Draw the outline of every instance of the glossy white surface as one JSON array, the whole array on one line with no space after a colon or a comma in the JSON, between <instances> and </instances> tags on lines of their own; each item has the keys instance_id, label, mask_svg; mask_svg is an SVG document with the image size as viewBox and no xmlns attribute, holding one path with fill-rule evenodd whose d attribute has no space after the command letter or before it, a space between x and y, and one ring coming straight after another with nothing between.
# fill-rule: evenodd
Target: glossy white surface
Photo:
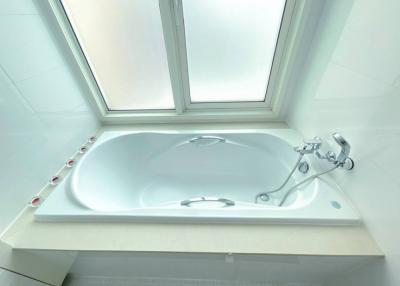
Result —
<instances>
[{"instance_id":1,"label":"glossy white surface","mask_svg":"<svg viewBox=\"0 0 400 286\"><path fill-rule=\"evenodd\" d=\"M255 194L279 186L293 167L298 157L288 140L295 138L295 133L288 130L278 138L273 130L265 132L252 132L232 133L228 131L196 133L173 132L163 133L104 132L94 146L81 160L72 174L57 187L50 196L36 212L35 217L40 220L121 220L188 221L232 221L299 223L325 223L340 224L357 223L358 215L336 187L321 179L315 180L292 193L282 208L275 207L285 193L285 189L273 195L268 203L254 204ZM236 205L227 207L217 203L201 203L193 204L189 207L181 205L181 201L198 197L215 197L233 200ZM226 139L224 143L212 139L201 139L194 142L189 142L200 135L216 136ZM303 179L306 175L296 172L290 185ZM333 201L338 202L342 207L338 210L332 206Z\"/></svg>"},{"instance_id":2,"label":"glossy white surface","mask_svg":"<svg viewBox=\"0 0 400 286\"><path fill-rule=\"evenodd\" d=\"M371 286L380 285L385 286L400 285L400 228L400 210L399 206L400 196L399 164L400 158L399 148L400 144L400 35L399 31L400 21L398 14L400 2L396 0L358 0L356 1L328 1L317 30L309 55L309 60L303 68L293 98L297 99L292 106L288 118L289 125L298 130L305 136L321 135L328 130L336 130L342 133L352 146L352 155L356 162L356 167L352 173L335 172L334 178L356 204L360 211L367 227L385 253L386 259L344 276L338 277L329 285L358 286Z\"/></svg>"},{"instance_id":3,"label":"glossy white surface","mask_svg":"<svg viewBox=\"0 0 400 286\"><path fill-rule=\"evenodd\" d=\"M98 129L98 123L96 119L85 100L84 90L79 84L73 72L65 62L66 58L58 48L57 44L33 1L25 0L19 1L0 1L0 37L2 41L0 48L0 155L2 159L2 165L0 175L0 199L2 203L0 218L0 232L17 214L38 191L45 185L48 180L63 164L65 160L75 152L76 148L86 141L87 137Z\"/></svg>"}]
</instances>

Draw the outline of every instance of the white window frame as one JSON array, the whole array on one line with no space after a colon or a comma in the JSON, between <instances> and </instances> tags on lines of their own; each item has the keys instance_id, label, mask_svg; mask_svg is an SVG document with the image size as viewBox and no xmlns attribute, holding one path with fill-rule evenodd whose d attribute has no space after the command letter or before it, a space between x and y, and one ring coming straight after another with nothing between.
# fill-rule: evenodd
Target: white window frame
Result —
<instances>
[{"instance_id":1,"label":"white window frame","mask_svg":"<svg viewBox=\"0 0 400 286\"><path fill-rule=\"evenodd\" d=\"M267 86L265 101L261 102L229 102L191 103L190 94L184 33L182 0L159 0L160 11L162 22L175 108L175 110L131 110L123 111L109 110L102 94L100 85L98 84L89 64L66 14L60 0L47 0L50 9L76 61L89 88L93 104L100 112L102 123L151 123L198 122L237 122L260 121L274 121L280 119L280 113L283 101L298 45L303 33L302 28L311 9L310 1L302 0L286 0L285 11L284 11L275 52Z\"/></svg>"}]
</instances>

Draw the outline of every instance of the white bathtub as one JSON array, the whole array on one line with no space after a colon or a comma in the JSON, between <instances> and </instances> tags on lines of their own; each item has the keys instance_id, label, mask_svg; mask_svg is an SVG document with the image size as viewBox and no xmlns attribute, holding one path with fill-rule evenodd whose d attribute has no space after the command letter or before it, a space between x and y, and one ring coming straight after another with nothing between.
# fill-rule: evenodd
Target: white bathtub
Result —
<instances>
[{"instance_id":1,"label":"white bathtub","mask_svg":"<svg viewBox=\"0 0 400 286\"><path fill-rule=\"evenodd\" d=\"M293 167L299 155L293 151L293 144L301 144L301 141L292 130L273 130L266 132L240 132L217 131L189 133L177 132L105 132L81 159L74 169L53 191L35 213L36 221L147 221L170 222L226 222L352 224L359 222L359 216L339 188L322 179L316 179L294 191L282 207L277 206L287 188L272 195L269 201L256 204L254 200L257 193L270 190L280 185ZM307 175L296 171L288 186L315 172L312 166Z\"/></svg>"}]
</instances>

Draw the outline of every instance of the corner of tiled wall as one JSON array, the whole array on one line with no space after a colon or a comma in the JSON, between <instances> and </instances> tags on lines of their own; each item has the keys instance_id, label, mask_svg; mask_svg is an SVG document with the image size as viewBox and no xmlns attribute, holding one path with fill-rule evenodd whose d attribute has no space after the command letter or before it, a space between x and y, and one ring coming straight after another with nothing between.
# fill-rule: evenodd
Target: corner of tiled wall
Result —
<instances>
[{"instance_id":1,"label":"corner of tiled wall","mask_svg":"<svg viewBox=\"0 0 400 286\"><path fill-rule=\"evenodd\" d=\"M39 8L33 0L0 1L0 38L3 42L0 46L0 152L2 160L2 172L0 172L0 198L3 203L0 219L0 232L17 214L36 193L44 186L53 173L59 169L68 157L74 153L87 139L91 135L97 131L100 125L87 99L87 92L80 81L68 55L59 47L60 43L56 42L48 23L43 17Z\"/></svg>"}]
</instances>

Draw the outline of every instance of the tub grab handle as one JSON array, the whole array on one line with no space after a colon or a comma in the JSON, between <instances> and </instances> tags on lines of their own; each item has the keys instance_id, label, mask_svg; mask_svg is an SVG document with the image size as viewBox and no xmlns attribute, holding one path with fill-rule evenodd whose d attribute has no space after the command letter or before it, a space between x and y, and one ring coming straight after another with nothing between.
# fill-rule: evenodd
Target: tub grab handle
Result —
<instances>
[{"instance_id":1,"label":"tub grab handle","mask_svg":"<svg viewBox=\"0 0 400 286\"><path fill-rule=\"evenodd\" d=\"M196 137L195 137L189 140L190 143L193 143L200 140L201 140L205 139L203 140L212 139L216 141L206 145L212 145L216 143L222 143L226 142L226 139L222 137L209 135L204 135Z\"/></svg>"},{"instance_id":2,"label":"tub grab handle","mask_svg":"<svg viewBox=\"0 0 400 286\"><path fill-rule=\"evenodd\" d=\"M181 201L181 206L191 207L191 204L199 202L219 202L225 204L224 208L225 207L234 206L235 204L235 202L231 200L223 198L211 197L198 197L190 199Z\"/></svg>"}]
</instances>

